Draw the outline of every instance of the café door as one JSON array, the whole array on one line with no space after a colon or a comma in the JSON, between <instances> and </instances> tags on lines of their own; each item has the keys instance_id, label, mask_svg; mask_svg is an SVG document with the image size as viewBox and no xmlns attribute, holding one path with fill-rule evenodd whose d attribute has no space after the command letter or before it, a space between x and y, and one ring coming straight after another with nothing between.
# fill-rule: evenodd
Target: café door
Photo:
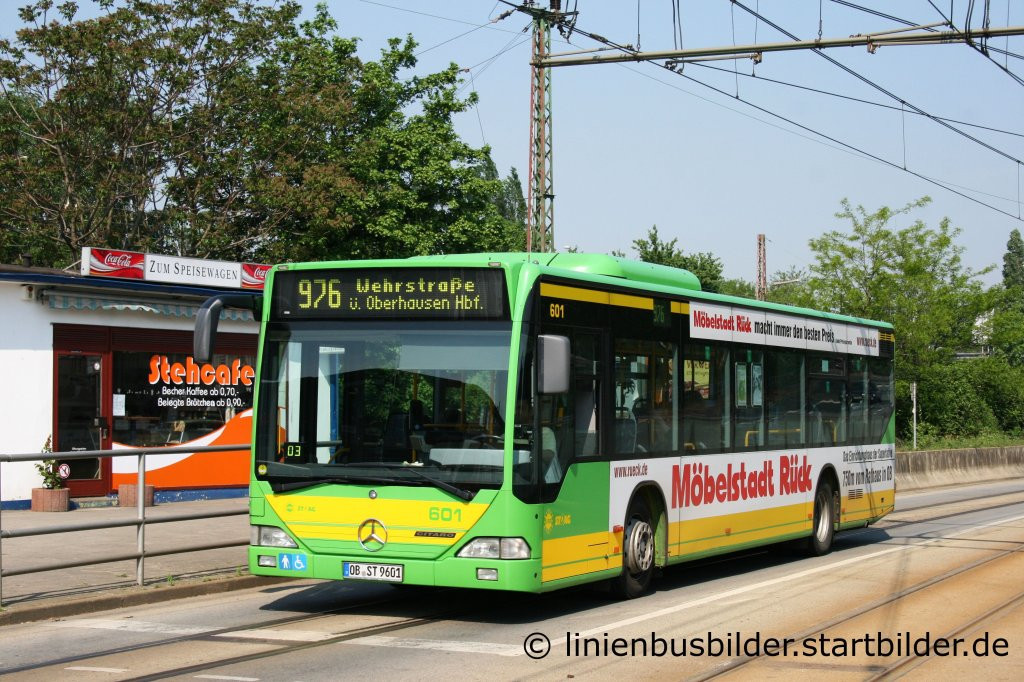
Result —
<instances>
[{"instance_id":1,"label":"caf\u00e9 door","mask_svg":"<svg viewBox=\"0 0 1024 682\"><path fill-rule=\"evenodd\" d=\"M104 388L106 363L103 355L82 353L58 354L56 358L56 417L53 451L110 450L110 429L109 416L104 409ZM111 469L109 458L90 458L81 460L58 461L58 465L67 464L68 477L64 480L72 497L103 496L110 491Z\"/></svg>"}]
</instances>

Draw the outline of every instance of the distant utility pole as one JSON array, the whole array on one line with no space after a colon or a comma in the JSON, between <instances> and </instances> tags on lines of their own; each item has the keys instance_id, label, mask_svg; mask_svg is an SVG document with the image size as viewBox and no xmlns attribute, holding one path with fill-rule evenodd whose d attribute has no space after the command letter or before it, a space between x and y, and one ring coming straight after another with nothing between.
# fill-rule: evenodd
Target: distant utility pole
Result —
<instances>
[{"instance_id":1,"label":"distant utility pole","mask_svg":"<svg viewBox=\"0 0 1024 682\"><path fill-rule=\"evenodd\" d=\"M551 70L539 64L550 55L551 26L564 20L565 16L561 11L561 0L549 0L549 10L544 10L529 4L519 8L532 16L532 60L529 175L530 179L528 192L526 238L527 252L554 252L554 219L553 154L551 104Z\"/></svg>"},{"instance_id":2,"label":"distant utility pole","mask_svg":"<svg viewBox=\"0 0 1024 682\"><path fill-rule=\"evenodd\" d=\"M764 301L767 295L766 258L765 234L757 234L757 276L755 294L757 300Z\"/></svg>"}]
</instances>

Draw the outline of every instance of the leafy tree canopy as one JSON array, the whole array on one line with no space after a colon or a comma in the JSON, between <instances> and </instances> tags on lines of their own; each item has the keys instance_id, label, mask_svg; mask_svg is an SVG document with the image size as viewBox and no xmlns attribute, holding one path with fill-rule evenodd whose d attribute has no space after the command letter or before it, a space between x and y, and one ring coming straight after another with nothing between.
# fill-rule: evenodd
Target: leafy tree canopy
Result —
<instances>
[{"instance_id":1,"label":"leafy tree canopy","mask_svg":"<svg viewBox=\"0 0 1024 682\"><path fill-rule=\"evenodd\" d=\"M872 213L843 199L842 210L835 216L850 222L849 232L831 231L809 242L816 261L811 267L808 285L814 307L835 312L890 322L895 326L897 341L897 377L915 380L920 369L949 358L957 350L973 345L976 322L990 302L978 278L992 269L974 272L961 263L962 248L953 242L959 232L944 218L936 230L917 220L903 227L893 227L893 223L930 202L928 196L895 210L884 206Z\"/></svg>"},{"instance_id":2,"label":"leafy tree canopy","mask_svg":"<svg viewBox=\"0 0 1024 682\"><path fill-rule=\"evenodd\" d=\"M1011 233L1007 245L1007 250L1003 258L1003 285L1008 289L1015 288L1024 293L1024 241L1019 230L1015 229Z\"/></svg>"},{"instance_id":3,"label":"leafy tree canopy","mask_svg":"<svg viewBox=\"0 0 1024 682\"><path fill-rule=\"evenodd\" d=\"M290 0L268 5L254 0L101 0L97 19L77 20L77 4L40 0L21 10L23 27L14 39L0 42L0 206L0 257L9 261L21 253L32 253L39 262L62 265L75 261L81 246L105 246L228 259L284 260L383 257L516 247L522 227L510 208L512 177L504 184L491 169L488 149L474 149L458 139L451 120L475 101L456 97L457 66L424 76L404 76L415 64L413 38L391 39L376 62L356 57L356 40L336 36L337 25L321 5L311 20L299 23L300 3Z\"/></svg>"},{"instance_id":4,"label":"leafy tree canopy","mask_svg":"<svg viewBox=\"0 0 1024 682\"><path fill-rule=\"evenodd\" d=\"M648 232L646 238L634 239L632 246L642 261L685 269L697 276L704 291L719 292L723 284L722 261L708 252L702 252L687 254L676 246L677 242L676 238L666 242L659 237L657 226L653 225Z\"/></svg>"}]
</instances>

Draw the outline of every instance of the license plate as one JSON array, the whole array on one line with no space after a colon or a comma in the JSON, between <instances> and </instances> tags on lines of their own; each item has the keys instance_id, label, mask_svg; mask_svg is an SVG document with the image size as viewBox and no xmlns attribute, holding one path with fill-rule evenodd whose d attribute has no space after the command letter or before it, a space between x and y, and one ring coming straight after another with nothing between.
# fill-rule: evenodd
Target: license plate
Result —
<instances>
[{"instance_id":1,"label":"license plate","mask_svg":"<svg viewBox=\"0 0 1024 682\"><path fill-rule=\"evenodd\" d=\"M392 582L402 582L404 577L404 565L352 562L343 562L343 578L348 579L370 580Z\"/></svg>"}]
</instances>

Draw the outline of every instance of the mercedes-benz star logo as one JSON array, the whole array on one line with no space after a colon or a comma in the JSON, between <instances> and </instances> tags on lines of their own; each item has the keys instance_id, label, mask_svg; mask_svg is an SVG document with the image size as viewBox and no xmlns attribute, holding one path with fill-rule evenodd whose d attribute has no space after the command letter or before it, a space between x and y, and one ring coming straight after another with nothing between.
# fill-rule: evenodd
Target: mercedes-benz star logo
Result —
<instances>
[{"instance_id":1,"label":"mercedes-benz star logo","mask_svg":"<svg viewBox=\"0 0 1024 682\"><path fill-rule=\"evenodd\" d=\"M380 521L373 518L369 518L360 525L357 531L357 539L361 546L367 551L372 552L376 552L382 549L387 543L388 535L386 526Z\"/></svg>"}]
</instances>

